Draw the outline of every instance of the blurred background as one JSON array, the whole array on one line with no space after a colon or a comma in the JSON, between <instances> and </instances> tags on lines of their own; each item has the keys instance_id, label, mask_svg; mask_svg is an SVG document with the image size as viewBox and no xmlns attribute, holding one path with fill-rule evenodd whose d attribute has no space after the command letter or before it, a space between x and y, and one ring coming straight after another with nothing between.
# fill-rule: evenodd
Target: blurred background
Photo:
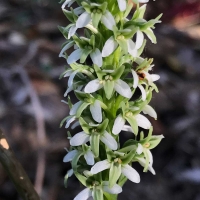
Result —
<instances>
[{"instance_id":1,"label":"blurred background","mask_svg":"<svg viewBox=\"0 0 200 200\"><path fill-rule=\"evenodd\" d=\"M67 79L57 80L66 65L66 60L57 58L62 44L65 40L57 28L58 25L66 26L68 22L61 10L57 0L0 0L0 128L4 131L11 146L34 184L44 200L71 200L83 188L73 176L69 181L68 188L64 188L63 177L70 168L70 164L61 162L66 152L63 147L68 147L67 132L65 128L59 128L60 121L68 114L67 106L60 102L67 87ZM160 93L155 93L151 103L158 113L158 121L152 121L155 135L162 134L166 137L157 148L153 150L154 160L154 168L157 173L156 177L149 173L143 173L140 166L133 166L141 173L141 184L127 182L119 199L133 200L200 200L200 95L200 0L160 0L150 1L147 14L147 19L154 18L160 13L164 14L162 18L163 23L156 26L155 32L159 43L155 45L149 43L143 55L155 58L155 64L154 73L158 73L162 77L158 82ZM0 164L0 200L15 200L19 198L13 186Z\"/></svg>"}]
</instances>

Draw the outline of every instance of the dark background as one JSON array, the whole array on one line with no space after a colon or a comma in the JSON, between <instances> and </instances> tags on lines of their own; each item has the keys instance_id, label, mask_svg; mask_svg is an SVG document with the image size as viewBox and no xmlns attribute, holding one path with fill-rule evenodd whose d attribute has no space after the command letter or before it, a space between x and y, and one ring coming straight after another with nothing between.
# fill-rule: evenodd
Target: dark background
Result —
<instances>
[{"instance_id":1,"label":"dark background","mask_svg":"<svg viewBox=\"0 0 200 200\"><path fill-rule=\"evenodd\" d=\"M63 179L65 174L70 167L69 163L63 163L62 160L65 153L64 147L68 147L67 132L64 128L59 129L59 122L69 113L66 105L60 102L67 87L67 79L57 80L67 61L57 58L64 39L57 29L57 25L67 26L67 22L56 0L0 0L0 126L6 135L9 142L32 181L41 192L42 200L71 200L83 188L74 177L70 178L68 189L64 188ZM200 97L200 0L159 0L149 2L147 16L148 20L163 12L162 24L158 25L155 31L158 39L158 45L148 44L143 56L154 57L155 67L153 73L159 73L161 78L158 82L160 93L154 95L151 103L158 113L158 121L151 121L154 126L154 134L162 134L166 137L153 152L154 158L154 168L157 173L156 177L148 173L142 173L141 166L133 165L141 173L141 184L136 184L128 182L118 200L200 200ZM19 198L12 184L0 164L0 200L14 200Z\"/></svg>"}]
</instances>

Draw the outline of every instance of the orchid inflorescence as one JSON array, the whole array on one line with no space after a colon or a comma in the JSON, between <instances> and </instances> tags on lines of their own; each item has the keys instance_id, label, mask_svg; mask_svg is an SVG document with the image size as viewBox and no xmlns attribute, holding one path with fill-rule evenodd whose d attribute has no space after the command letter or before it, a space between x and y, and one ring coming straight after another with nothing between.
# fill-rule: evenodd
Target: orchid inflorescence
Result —
<instances>
[{"instance_id":1,"label":"orchid inflorescence","mask_svg":"<svg viewBox=\"0 0 200 200\"><path fill-rule=\"evenodd\" d=\"M144 18L147 0L83 0L66 0L61 2L63 11L70 23L67 27L58 27L66 39L59 56L65 58L68 64L66 70L62 73L61 78L68 77L68 87L64 96L68 98L68 102L64 101L70 108L69 116L63 119L61 126L65 123L67 129L72 123L71 130L78 126L83 130L72 136L68 130L68 137L71 147L67 154L62 161L67 162L71 162L72 169L68 171L65 177L65 184L68 178L74 174L86 188L75 197L74 200L86 200L91 196L96 200L117 200L117 194L122 193L122 186L128 179L135 183L140 183L140 174L131 166L133 162L137 162L144 168L144 172L150 171L152 174L156 174L153 168L153 158L150 150L156 147L160 142L164 135L152 135L153 129L151 123L145 116L146 114L156 119L157 115L155 111L149 104L152 98L152 92L158 90L154 82L160 78L159 75L149 73L153 67L153 59L143 58L141 56L146 44L145 34L152 43L156 43L156 38L153 31L155 24L160 22L161 15L154 19L147 21ZM123 144L120 144L120 135L129 133L134 136ZM70 99L69 94L73 90L78 101L73 104ZM69 56L66 51L72 48L72 52ZM84 28L84 32L79 31L80 28ZM147 130L147 134L143 131ZM134 9L133 15L131 12Z\"/></svg>"}]
</instances>

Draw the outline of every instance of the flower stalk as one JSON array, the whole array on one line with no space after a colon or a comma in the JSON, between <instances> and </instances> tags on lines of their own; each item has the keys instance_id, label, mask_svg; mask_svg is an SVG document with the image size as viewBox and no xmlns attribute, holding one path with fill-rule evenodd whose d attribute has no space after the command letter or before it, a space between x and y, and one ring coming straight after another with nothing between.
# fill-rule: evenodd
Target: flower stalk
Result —
<instances>
[{"instance_id":1,"label":"flower stalk","mask_svg":"<svg viewBox=\"0 0 200 200\"><path fill-rule=\"evenodd\" d=\"M152 136L153 128L149 120L146 115L157 119L157 115L154 109L149 105L154 91L158 92L158 89L154 82L158 80L161 76L151 73L153 66L153 59L143 58L142 55L146 42L145 35L152 43L156 43L156 38L153 31L155 24L160 23L161 15L149 21L145 20L144 17L148 0L109 0L105 1L101 0L65 0L60 3L62 3L62 9L70 24L66 27L58 27L66 39L59 56L65 58L68 65L60 78L68 77L68 87L64 96L68 97L68 101L62 101L69 105L70 111L69 115L61 122L61 126L66 123L65 127L73 129L78 126L83 130L73 135L68 131L68 138L71 146L63 160L65 162L71 162L72 169L68 171L65 177L65 185L67 185L67 179L74 174L86 188L75 197L74 200L86 200L92 196L94 200L117 200L118 194L122 192L122 187L128 179L134 183L140 183L140 175L132 166L132 164L138 163L144 168L144 172L150 171L152 174L156 174L153 168L153 158L151 150L159 144L164 135ZM132 134L132 137L123 144L120 143L121 134ZM72 103L70 99L70 95L73 90L77 100ZM72 53L68 54L69 48ZM83 28L84 32L78 30Z\"/></svg>"}]
</instances>

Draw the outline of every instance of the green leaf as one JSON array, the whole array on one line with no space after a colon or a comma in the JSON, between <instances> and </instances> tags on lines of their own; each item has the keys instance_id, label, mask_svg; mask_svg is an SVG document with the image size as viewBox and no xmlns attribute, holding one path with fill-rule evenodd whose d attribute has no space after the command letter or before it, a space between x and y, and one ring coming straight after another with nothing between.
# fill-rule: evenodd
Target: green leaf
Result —
<instances>
[{"instance_id":1,"label":"green leaf","mask_svg":"<svg viewBox=\"0 0 200 200\"><path fill-rule=\"evenodd\" d=\"M82 53L80 60L80 63L84 63L86 60L88 56L92 51L92 49L84 49L83 48Z\"/></svg>"},{"instance_id":2,"label":"green leaf","mask_svg":"<svg viewBox=\"0 0 200 200\"><path fill-rule=\"evenodd\" d=\"M135 136L136 135L138 134L138 127L137 122L134 118L133 116L129 116L127 117L128 116L125 117L127 121L128 121L132 128Z\"/></svg>"},{"instance_id":3,"label":"green leaf","mask_svg":"<svg viewBox=\"0 0 200 200\"><path fill-rule=\"evenodd\" d=\"M102 72L100 68L96 65L94 63L94 69L96 73L99 80L103 80L102 79L104 75L105 77L106 73Z\"/></svg>"},{"instance_id":4,"label":"green leaf","mask_svg":"<svg viewBox=\"0 0 200 200\"><path fill-rule=\"evenodd\" d=\"M142 6L139 8L139 14L138 18L143 18L146 11L146 7L147 5L146 4Z\"/></svg>"},{"instance_id":5,"label":"green leaf","mask_svg":"<svg viewBox=\"0 0 200 200\"><path fill-rule=\"evenodd\" d=\"M64 118L60 123L60 128L61 128L68 118L72 116L68 116Z\"/></svg>"},{"instance_id":6,"label":"green leaf","mask_svg":"<svg viewBox=\"0 0 200 200\"><path fill-rule=\"evenodd\" d=\"M118 80L122 75L125 69L125 67L123 64L122 66L116 69L111 75L112 76L114 80Z\"/></svg>"},{"instance_id":7,"label":"green leaf","mask_svg":"<svg viewBox=\"0 0 200 200\"><path fill-rule=\"evenodd\" d=\"M125 177L122 173L119 179L118 184L118 185L122 187L125 183L127 180L126 175Z\"/></svg>"},{"instance_id":8,"label":"green leaf","mask_svg":"<svg viewBox=\"0 0 200 200\"><path fill-rule=\"evenodd\" d=\"M129 3L131 4L128 4L124 14L124 18L126 18L128 16L132 9L133 5L134 4Z\"/></svg>"},{"instance_id":9,"label":"green leaf","mask_svg":"<svg viewBox=\"0 0 200 200\"><path fill-rule=\"evenodd\" d=\"M133 144L127 145L126 145L121 149L117 151L125 153L132 151L133 149L137 149L136 143L137 145L136 141L135 144L131 145Z\"/></svg>"},{"instance_id":10,"label":"green leaf","mask_svg":"<svg viewBox=\"0 0 200 200\"><path fill-rule=\"evenodd\" d=\"M89 104L90 106L90 103L84 103L86 102L82 103L82 104L78 109L76 113L76 116L79 118L84 110L86 109Z\"/></svg>"},{"instance_id":11,"label":"green leaf","mask_svg":"<svg viewBox=\"0 0 200 200\"><path fill-rule=\"evenodd\" d=\"M64 187L67 188L68 178L69 178L68 173L67 173L64 178Z\"/></svg>"},{"instance_id":12,"label":"green leaf","mask_svg":"<svg viewBox=\"0 0 200 200\"><path fill-rule=\"evenodd\" d=\"M121 164L113 162L112 161L111 166L109 172L109 187L111 188L115 185L121 174Z\"/></svg>"},{"instance_id":13,"label":"green leaf","mask_svg":"<svg viewBox=\"0 0 200 200\"><path fill-rule=\"evenodd\" d=\"M93 8L89 5L91 4L86 3L88 2L82 1L82 3L81 3L85 10L89 13L91 13L91 8Z\"/></svg>"},{"instance_id":14,"label":"green leaf","mask_svg":"<svg viewBox=\"0 0 200 200\"><path fill-rule=\"evenodd\" d=\"M106 129L108 125L109 119L105 119L97 128L99 133L102 134L103 134Z\"/></svg>"},{"instance_id":15,"label":"green leaf","mask_svg":"<svg viewBox=\"0 0 200 200\"><path fill-rule=\"evenodd\" d=\"M75 90L74 92L76 96L80 101L84 101L89 98L91 98L89 94L82 92L78 90Z\"/></svg>"},{"instance_id":16,"label":"green leaf","mask_svg":"<svg viewBox=\"0 0 200 200\"><path fill-rule=\"evenodd\" d=\"M91 15L92 19L92 23L95 28L97 28L100 20L102 16L102 13L98 13L96 12L97 13L92 13L92 17Z\"/></svg>"},{"instance_id":17,"label":"green leaf","mask_svg":"<svg viewBox=\"0 0 200 200\"><path fill-rule=\"evenodd\" d=\"M104 88L105 94L107 99L110 99L113 93L114 87L114 81L107 80L106 82L105 80Z\"/></svg>"},{"instance_id":18,"label":"green leaf","mask_svg":"<svg viewBox=\"0 0 200 200\"><path fill-rule=\"evenodd\" d=\"M148 29L144 30L144 33L151 39L152 43L156 44L157 42L156 36L155 35L151 29Z\"/></svg>"},{"instance_id":19,"label":"green leaf","mask_svg":"<svg viewBox=\"0 0 200 200\"><path fill-rule=\"evenodd\" d=\"M157 136L152 136L150 140L149 139L150 147L147 149L152 149L156 147L161 141L164 137L165 136L159 135Z\"/></svg>"},{"instance_id":20,"label":"green leaf","mask_svg":"<svg viewBox=\"0 0 200 200\"><path fill-rule=\"evenodd\" d=\"M90 139L90 143L93 154L94 152L95 157L99 157L99 149L100 135L97 133L93 133L92 135L91 133Z\"/></svg>"},{"instance_id":21,"label":"green leaf","mask_svg":"<svg viewBox=\"0 0 200 200\"><path fill-rule=\"evenodd\" d=\"M128 154L121 158L123 164L129 164L131 162L135 155L137 147L136 149L136 147L132 149Z\"/></svg>"},{"instance_id":22,"label":"green leaf","mask_svg":"<svg viewBox=\"0 0 200 200\"><path fill-rule=\"evenodd\" d=\"M127 40L125 39L121 39L117 40L117 41L123 51L124 54L127 54L128 53L128 49Z\"/></svg>"},{"instance_id":23,"label":"green leaf","mask_svg":"<svg viewBox=\"0 0 200 200\"><path fill-rule=\"evenodd\" d=\"M83 152L79 152L79 150L76 156L75 156L71 163L72 167L72 168L74 172L74 174L77 170L78 165L77 164L80 158L83 154Z\"/></svg>"},{"instance_id":24,"label":"green leaf","mask_svg":"<svg viewBox=\"0 0 200 200\"><path fill-rule=\"evenodd\" d=\"M96 200L104 200L103 196L103 192L101 188L98 186L94 188L93 191L93 199Z\"/></svg>"},{"instance_id":25,"label":"green leaf","mask_svg":"<svg viewBox=\"0 0 200 200\"><path fill-rule=\"evenodd\" d=\"M80 182L86 187L87 187L86 184L87 178L80 174L81 173L75 172L74 173L75 175Z\"/></svg>"},{"instance_id":26,"label":"green leaf","mask_svg":"<svg viewBox=\"0 0 200 200\"><path fill-rule=\"evenodd\" d=\"M74 23L73 13L65 9L63 11L64 14L70 22Z\"/></svg>"},{"instance_id":27,"label":"green leaf","mask_svg":"<svg viewBox=\"0 0 200 200\"><path fill-rule=\"evenodd\" d=\"M79 119L79 122L84 132L89 133L90 126L88 124L81 116Z\"/></svg>"}]
</instances>

